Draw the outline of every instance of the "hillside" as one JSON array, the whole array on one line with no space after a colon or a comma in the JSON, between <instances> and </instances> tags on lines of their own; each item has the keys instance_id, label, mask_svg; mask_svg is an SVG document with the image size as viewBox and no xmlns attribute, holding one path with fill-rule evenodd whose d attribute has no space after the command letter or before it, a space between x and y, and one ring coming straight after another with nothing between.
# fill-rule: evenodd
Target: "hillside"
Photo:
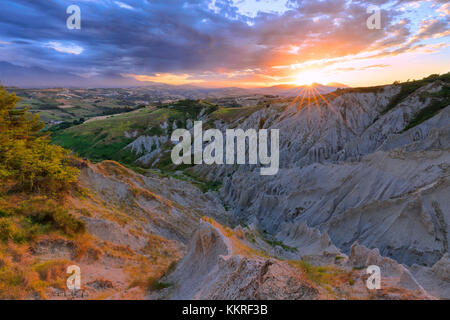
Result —
<instances>
[{"instance_id":1,"label":"hillside","mask_svg":"<svg viewBox=\"0 0 450 320\"><path fill-rule=\"evenodd\" d=\"M352 243L357 242L370 248L378 248L381 255L392 258L414 270L418 266L431 267L441 259L448 250L449 211L448 192L449 136L448 131L449 79L447 75L433 76L417 81L378 87L340 89L327 95L318 96L308 104L307 99L279 100L250 107L220 108L211 112L199 102L199 109L206 110L196 116L185 111L181 120L190 123L199 118L209 126L221 129L230 128L281 128L280 147L280 171L276 176L265 178L260 176L257 168L246 166L208 166L174 167L168 157L172 144L166 143L172 128L178 127L177 119L165 116L159 120L159 132L146 133L137 128L124 130L123 134L132 136L123 146L123 151L134 153L127 165L151 168L147 171L188 181L198 185L218 186L213 188L204 187L203 191L218 189L217 194L224 206L232 211L232 224L245 226L251 230L263 231L274 245L280 257L295 258L324 251L316 244L322 234L343 253L350 254ZM72 128L61 134L83 134L84 125ZM171 106L166 107L167 112L173 112Z\"/></svg>"},{"instance_id":2,"label":"hillside","mask_svg":"<svg viewBox=\"0 0 450 320\"><path fill-rule=\"evenodd\" d=\"M52 132L52 142L72 150L89 161L69 156L62 166L80 171L76 181L69 181L63 192L49 193L44 189L24 190L11 189L17 176L2 186L0 213L9 226L3 228L0 267L0 294L23 298L54 298L63 290L64 267L75 263L84 270L83 287L91 298L190 299L204 298L209 299L385 299L450 298L450 262L448 253L450 213L449 192L449 75L445 74L416 81L370 88L348 88L313 97L274 98L249 106L225 106L202 100L183 100L144 108L107 118L96 119ZM276 176L261 177L258 166L173 165L170 160L170 133L177 128L190 128L194 120L202 120L206 128L280 128L280 170ZM383 274L382 290L370 291L365 286L366 274L364 268L371 264L379 265ZM33 214L28 201L41 201L52 218L30 223L27 217ZM34 237L21 238L22 228L32 228ZM14 277L10 270L18 270L20 277Z\"/></svg>"},{"instance_id":3,"label":"hillside","mask_svg":"<svg viewBox=\"0 0 450 320\"><path fill-rule=\"evenodd\" d=\"M2 240L0 277L1 281L0 294L2 298L53 299L168 299L173 298L194 299L198 298L215 299L390 299L427 299L432 298L417 282L405 268L362 247L356 246L349 257L336 251L330 254L304 256L301 260L293 259L286 262L278 259L262 234L238 227L233 230L220 224L208 216L212 216L228 225L227 214L211 195L205 195L192 185L176 180L142 176L116 163L107 161L96 165L80 162L79 190L67 193L60 202L76 220L84 222L86 232L74 235L68 235L57 231L45 232L25 241L14 237ZM383 279L383 290L373 293L365 287L366 274L360 267L375 258L388 276ZM77 264L82 269L82 290L72 297L65 288L66 266ZM263 279L256 292L240 289L246 286L250 290L252 282L258 283L260 273ZM437 265L435 269L420 270L430 273L433 279L439 276ZM217 262L221 265L219 274L214 266ZM12 203L7 196L3 203ZM226 251L215 250L216 246Z\"/></svg>"}]
</instances>

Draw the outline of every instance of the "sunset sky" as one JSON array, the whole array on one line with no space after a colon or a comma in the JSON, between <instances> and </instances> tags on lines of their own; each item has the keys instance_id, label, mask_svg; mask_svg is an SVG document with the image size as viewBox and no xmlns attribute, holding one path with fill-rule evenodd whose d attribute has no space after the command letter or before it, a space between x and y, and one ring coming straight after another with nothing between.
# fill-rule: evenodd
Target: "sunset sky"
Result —
<instances>
[{"instance_id":1,"label":"sunset sky","mask_svg":"<svg viewBox=\"0 0 450 320\"><path fill-rule=\"evenodd\" d=\"M337 82L352 86L366 86L390 83L396 80L418 79L433 73L444 73L450 71L449 24L450 3L441 0L417 1L274 0L108 0L34 1L2 1L0 13L0 79L3 84L23 86L88 86L95 87L145 85L154 82L222 87L232 86L255 87L289 84L331 83ZM66 27L67 7L73 3L81 7L81 30L70 30ZM381 29L367 29L366 22L371 13L366 11L371 4L381 7Z\"/></svg>"}]
</instances>

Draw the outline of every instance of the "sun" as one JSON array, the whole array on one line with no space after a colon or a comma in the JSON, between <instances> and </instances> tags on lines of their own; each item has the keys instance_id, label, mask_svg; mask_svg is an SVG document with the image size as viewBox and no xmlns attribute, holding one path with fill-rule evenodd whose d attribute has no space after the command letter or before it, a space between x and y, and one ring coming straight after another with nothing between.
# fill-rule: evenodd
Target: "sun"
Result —
<instances>
[{"instance_id":1,"label":"sun","mask_svg":"<svg viewBox=\"0 0 450 320\"><path fill-rule=\"evenodd\" d=\"M326 83L326 79L324 75L319 71L315 70L312 70L308 71L302 72L296 75L295 78L294 83L297 85L305 85L310 86L315 83Z\"/></svg>"}]
</instances>

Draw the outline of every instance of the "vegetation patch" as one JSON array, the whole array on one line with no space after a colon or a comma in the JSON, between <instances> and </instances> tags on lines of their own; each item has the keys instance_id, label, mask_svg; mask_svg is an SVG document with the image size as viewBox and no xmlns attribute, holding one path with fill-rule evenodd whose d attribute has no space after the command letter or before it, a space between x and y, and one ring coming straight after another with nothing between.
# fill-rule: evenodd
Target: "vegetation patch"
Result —
<instances>
[{"instance_id":1,"label":"vegetation patch","mask_svg":"<svg viewBox=\"0 0 450 320\"><path fill-rule=\"evenodd\" d=\"M345 283L349 283L352 278L352 272L348 272L340 269L334 266L315 266L305 261L301 260L302 261L289 261L290 264L300 269L306 277L313 282L320 286L330 285L335 286L339 286Z\"/></svg>"},{"instance_id":2,"label":"vegetation patch","mask_svg":"<svg viewBox=\"0 0 450 320\"><path fill-rule=\"evenodd\" d=\"M450 104L450 86L444 86L439 92L430 95L432 99L431 103L426 107L422 109L409 121L408 125L404 128L402 132L406 131L420 124L434 116Z\"/></svg>"},{"instance_id":3,"label":"vegetation patch","mask_svg":"<svg viewBox=\"0 0 450 320\"><path fill-rule=\"evenodd\" d=\"M105 160L113 160L128 164L133 164L137 156L130 151L123 148L133 140L125 137L115 138L108 142L104 141L104 136L100 135L82 134L75 134L68 132L64 132L59 134L52 139L53 143L60 145L66 148L71 149L80 156L88 159L95 163Z\"/></svg>"},{"instance_id":4,"label":"vegetation patch","mask_svg":"<svg viewBox=\"0 0 450 320\"><path fill-rule=\"evenodd\" d=\"M263 235L262 239L267 243L273 247L279 246L285 250L294 253L298 251L299 250L295 247L293 247L289 246L267 234L267 232L263 231Z\"/></svg>"},{"instance_id":5,"label":"vegetation patch","mask_svg":"<svg viewBox=\"0 0 450 320\"><path fill-rule=\"evenodd\" d=\"M0 86L0 299L46 298L45 293L50 286L54 287L63 286L64 282L60 275L65 276L66 261L57 261L35 262L30 253L30 246L41 236L54 233L69 237L75 237L85 232L85 224L70 214L63 204L64 195L75 189L79 171L73 164L74 162L68 151L59 146L51 145L49 135L42 131L43 125L38 116L30 113L27 108L17 106L18 99L15 94L8 94L4 88Z\"/></svg>"},{"instance_id":6,"label":"vegetation patch","mask_svg":"<svg viewBox=\"0 0 450 320\"><path fill-rule=\"evenodd\" d=\"M65 279L64 277L66 274L66 270L70 263L66 260L51 260L36 264L33 268L39 275L40 279L44 281L51 282L55 285L60 288L64 288L63 284Z\"/></svg>"},{"instance_id":7,"label":"vegetation patch","mask_svg":"<svg viewBox=\"0 0 450 320\"><path fill-rule=\"evenodd\" d=\"M167 282L165 282L160 279L154 277L150 277L148 280L147 289L150 291L159 291L166 288L173 286L173 283Z\"/></svg>"},{"instance_id":8,"label":"vegetation patch","mask_svg":"<svg viewBox=\"0 0 450 320\"><path fill-rule=\"evenodd\" d=\"M34 115L28 112L27 109L17 109L16 104L20 99L14 94L8 94L4 88L0 86L0 182L4 183L13 183L17 189L29 191L58 192L66 188L76 182L79 171L77 168L68 165L70 152L58 146L49 145L50 137L41 131L44 125L39 119L39 115Z\"/></svg>"},{"instance_id":9,"label":"vegetation patch","mask_svg":"<svg viewBox=\"0 0 450 320\"><path fill-rule=\"evenodd\" d=\"M0 299L47 299L46 293L50 287L57 288L64 288L66 278L65 268L70 262L63 260L52 260L41 262L36 262L29 256L29 247L25 245L18 245L13 243L5 244L0 243Z\"/></svg>"},{"instance_id":10,"label":"vegetation patch","mask_svg":"<svg viewBox=\"0 0 450 320\"><path fill-rule=\"evenodd\" d=\"M434 74L420 80L409 81L402 83L393 83L400 85L401 89L399 93L393 97L386 107L381 113L382 114L386 113L394 108L407 97L421 87L429 83L439 80L446 82L450 82L450 73L440 75Z\"/></svg>"},{"instance_id":11,"label":"vegetation patch","mask_svg":"<svg viewBox=\"0 0 450 320\"><path fill-rule=\"evenodd\" d=\"M57 204L54 200L43 197L36 197L22 202L17 210L18 213L28 218L28 220L35 224L49 225L51 229L59 231L66 235L71 236L78 234L84 233L86 228L84 223L73 216L62 206Z\"/></svg>"}]
</instances>

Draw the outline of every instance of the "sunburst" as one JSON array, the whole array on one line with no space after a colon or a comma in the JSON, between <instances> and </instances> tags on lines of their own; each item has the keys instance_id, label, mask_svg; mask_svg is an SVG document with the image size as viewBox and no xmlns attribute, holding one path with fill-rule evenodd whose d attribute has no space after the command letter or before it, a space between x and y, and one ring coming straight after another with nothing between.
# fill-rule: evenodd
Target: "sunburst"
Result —
<instances>
[{"instance_id":1,"label":"sunburst","mask_svg":"<svg viewBox=\"0 0 450 320\"><path fill-rule=\"evenodd\" d=\"M329 94L333 96L338 97L338 96L332 93L329 93L324 96L319 90L313 86L306 87L302 87L298 93L292 101L288 106L283 113L284 114L291 111L295 108L295 113L294 117L298 116L301 109L306 105L308 114L308 118L310 118L310 108L315 107L319 112L322 116L321 103L323 103L334 113L340 116L343 116L338 112L335 109L325 96Z\"/></svg>"}]
</instances>

